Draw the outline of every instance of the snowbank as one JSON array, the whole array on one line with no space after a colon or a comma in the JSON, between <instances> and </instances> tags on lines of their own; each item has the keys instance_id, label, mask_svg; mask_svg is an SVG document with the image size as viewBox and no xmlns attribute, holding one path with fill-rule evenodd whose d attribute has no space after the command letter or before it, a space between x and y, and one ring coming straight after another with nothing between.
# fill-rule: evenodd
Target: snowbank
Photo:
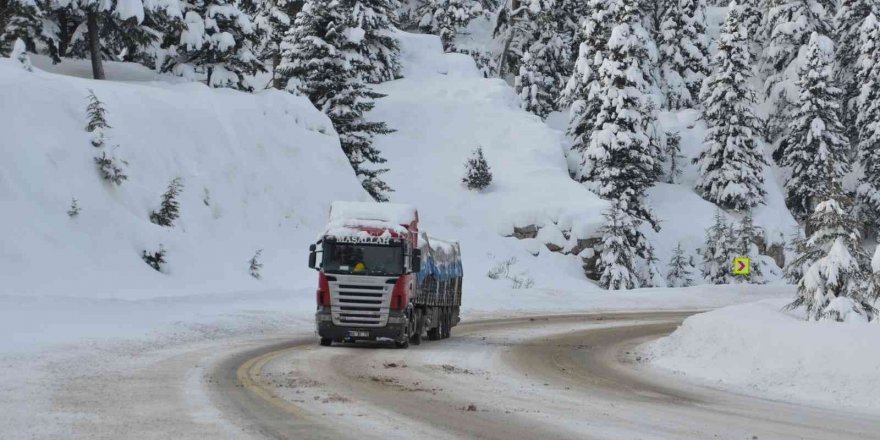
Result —
<instances>
[{"instance_id":1,"label":"snowbank","mask_svg":"<svg viewBox=\"0 0 880 440\"><path fill-rule=\"evenodd\" d=\"M362 200L368 198L351 171L329 120L304 98L273 90L254 95L226 90L212 90L198 83L173 84L156 82L131 83L88 80L36 71L31 74L9 60L0 60L0 132L3 138L0 144L0 231L0 295L137 298L291 288L312 286L314 280L305 263L305 251L326 221L328 202L335 199ZM129 178L118 187L101 180L93 159L97 152L85 130L87 97L90 89L105 104L109 126L106 149L128 163L124 170ZM180 197L181 215L172 229L158 226L148 220L170 181L180 176L184 187ZM165 273L156 272L141 260L142 251L157 251L161 244L167 252ZM249 259L262 248L263 282L248 276ZM82 211L72 219L67 213L74 198Z\"/></svg>"},{"instance_id":2,"label":"snowbank","mask_svg":"<svg viewBox=\"0 0 880 440\"><path fill-rule=\"evenodd\" d=\"M757 302L723 308L689 318L671 335L643 347L653 365L725 388L781 399L794 400L826 406L845 407L864 412L880 414L880 326L875 323L855 323L811 322L803 321L803 311L783 312L779 310L791 299L780 299Z\"/></svg>"}]
</instances>

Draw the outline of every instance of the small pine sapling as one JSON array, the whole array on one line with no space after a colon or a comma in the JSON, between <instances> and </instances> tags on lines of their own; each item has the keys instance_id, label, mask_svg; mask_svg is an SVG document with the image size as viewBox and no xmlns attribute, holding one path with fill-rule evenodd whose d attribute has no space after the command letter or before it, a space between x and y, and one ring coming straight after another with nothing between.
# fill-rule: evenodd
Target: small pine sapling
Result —
<instances>
[{"instance_id":1,"label":"small pine sapling","mask_svg":"<svg viewBox=\"0 0 880 440\"><path fill-rule=\"evenodd\" d=\"M261 256L263 250L259 248L255 253L253 257L249 261L249 273L254 279L260 280L262 277L260 272L263 266L263 265L259 260Z\"/></svg>"},{"instance_id":2,"label":"small pine sapling","mask_svg":"<svg viewBox=\"0 0 880 440\"><path fill-rule=\"evenodd\" d=\"M601 250L598 263L598 268L601 273L599 282L600 286L608 290L626 290L640 287L640 281L635 271L636 250L631 247L628 236L635 227L635 220L618 203L614 203L609 210L604 213L605 223L599 231L602 238Z\"/></svg>"},{"instance_id":3,"label":"small pine sapling","mask_svg":"<svg viewBox=\"0 0 880 440\"><path fill-rule=\"evenodd\" d=\"M166 263L165 259L166 251L162 245L160 244L158 251L154 252L149 252L146 250L142 250L142 259L151 267L158 272L162 272L162 266Z\"/></svg>"},{"instance_id":4,"label":"small pine sapling","mask_svg":"<svg viewBox=\"0 0 880 440\"><path fill-rule=\"evenodd\" d=\"M732 255L731 248L733 247L731 226L725 220L719 208L715 215L713 225L706 230L706 240L702 254L702 274L705 279L715 284L726 284L731 281L732 271Z\"/></svg>"},{"instance_id":5,"label":"small pine sapling","mask_svg":"<svg viewBox=\"0 0 880 440\"><path fill-rule=\"evenodd\" d=\"M77 199L73 198L69 209L67 213L70 218L74 218L78 216L81 211L81 209L78 205L78 203Z\"/></svg>"},{"instance_id":6,"label":"small pine sapling","mask_svg":"<svg viewBox=\"0 0 880 440\"><path fill-rule=\"evenodd\" d=\"M747 275L740 275L736 279L749 283L756 283L761 284L765 282L763 275L763 267L759 250L755 243L760 230L754 226L753 219L751 211L747 211L741 222L735 229L735 249L736 256L745 257L750 258L750 273Z\"/></svg>"},{"instance_id":7,"label":"small pine sapling","mask_svg":"<svg viewBox=\"0 0 880 440\"><path fill-rule=\"evenodd\" d=\"M477 148L473 153L473 157L469 158L466 164L466 174L462 181L468 189L473 190L482 191L490 185L493 177L489 166L484 156L481 148Z\"/></svg>"},{"instance_id":8,"label":"small pine sapling","mask_svg":"<svg viewBox=\"0 0 880 440\"><path fill-rule=\"evenodd\" d=\"M180 177L176 177L170 182L168 187L162 198L160 210L151 212L150 217L151 222L160 226L173 227L173 223L179 216L179 202L176 200L183 188Z\"/></svg>"},{"instance_id":9,"label":"small pine sapling","mask_svg":"<svg viewBox=\"0 0 880 440\"><path fill-rule=\"evenodd\" d=\"M693 275L694 267L692 257L686 255L681 243L678 244L669 263L669 269L667 273L667 287L689 287L694 285Z\"/></svg>"},{"instance_id":10,"label":"small pine sapling","mask_svg":"<svg viewBox=\"0 0 880 440\"><path fill-rule=\"evenodd\" d=\"M127 164L126 162L118 159L113 156L108 156L105 152L101 152L100 156L95 156L94 160L103 179L115 184L119 185L128 178L122 167Z\"/></svg>"},{"instance_id":11,"label":"small pine sapling","mask_svg":"<svg viewBox=\"0 0 880 440\"><path fill-rule=\"evenodd\" d=\"M91 142L94 147L101 147L105 145L105 130L111 128L107 122L106 117L106 110L103 103L101 102L92 90L89 90L89 103L87 107L87 112L88 122L86 126L86 131L91 133Z\"/></svg>"}]
</instances>

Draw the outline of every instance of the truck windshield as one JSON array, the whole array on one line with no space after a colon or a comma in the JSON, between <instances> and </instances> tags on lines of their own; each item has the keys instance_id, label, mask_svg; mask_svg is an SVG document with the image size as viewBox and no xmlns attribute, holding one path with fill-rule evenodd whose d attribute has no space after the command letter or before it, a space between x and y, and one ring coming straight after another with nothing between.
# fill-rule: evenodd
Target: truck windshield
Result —
<instances>
[{"instance_id":1,"label":"truck windshield","mask_svg":"<svg viewBox=\"0 0 880 440\"><path fill-rule=\"evenodd\" d=\"M322 268L327 273L383 275L397 276L402 274L404 269L404 258L403 247L399 245L394 246L355 244L348 244L325 242L324 247Z\"/></svg>"}]
</instances>

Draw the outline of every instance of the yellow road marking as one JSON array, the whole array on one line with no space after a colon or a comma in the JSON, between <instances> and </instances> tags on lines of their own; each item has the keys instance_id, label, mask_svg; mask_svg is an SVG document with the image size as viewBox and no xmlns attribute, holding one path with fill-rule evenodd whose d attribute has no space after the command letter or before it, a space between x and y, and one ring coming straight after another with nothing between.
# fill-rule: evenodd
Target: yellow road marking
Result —
<instances>
[{"instance_id":1,"label":"yellow road marking","mask_svg":"<svg viewBox=\"0 0 880 440\"><path fill-rule=\"evenodd\" d=\"M291 351L294 348L287 348L267 353L249 360L239 367L236 374L239 383L246 389L275 407L294 416L305 417L306 413L299 407L280 397L273 391L271 386L262 380L262 370L266 365L287 352Z\"/></svg>"}]
</instances>

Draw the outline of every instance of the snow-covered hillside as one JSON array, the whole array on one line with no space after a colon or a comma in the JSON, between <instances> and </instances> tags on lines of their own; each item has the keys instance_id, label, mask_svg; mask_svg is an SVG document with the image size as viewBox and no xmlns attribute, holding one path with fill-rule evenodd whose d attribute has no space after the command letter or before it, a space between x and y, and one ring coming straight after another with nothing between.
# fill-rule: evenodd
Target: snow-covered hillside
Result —
<instances>
[{"instance_id":1,"label":"snow-covered hillside","mask_svg":"<svg viewBox=\"0 0 880 440\"><path fill-rule=\"evenodd\" d=\"M212 90L195 82L185 84L100 82L40 72L27 72L12 60L0 60L0 86L5 92L0 104L3 161L0 165L0 198L4 215L0 219L0 284L4 295L135 298L307 286L313 281L303 279L304 251L326 219L327 200L366 198L339 147L338 139L328 119L303 98L274 90L253 95L227 90ZM87 97L90 90L106 105L109 128L106 148L125 162L128 179L117 187L101 179L94 162L97 151L85 130ZM181 217L172 229L150 223L150 211L157 209L168 183L177 176L185 186L180 197ZM165 274L157 272L141 261L142 251L154 252L162 245L167 251ZM263 282L249 277L248 260L262 248ZM74 219L66 214L75 198L81 211Z\"/></svg>"}]
</instances>

